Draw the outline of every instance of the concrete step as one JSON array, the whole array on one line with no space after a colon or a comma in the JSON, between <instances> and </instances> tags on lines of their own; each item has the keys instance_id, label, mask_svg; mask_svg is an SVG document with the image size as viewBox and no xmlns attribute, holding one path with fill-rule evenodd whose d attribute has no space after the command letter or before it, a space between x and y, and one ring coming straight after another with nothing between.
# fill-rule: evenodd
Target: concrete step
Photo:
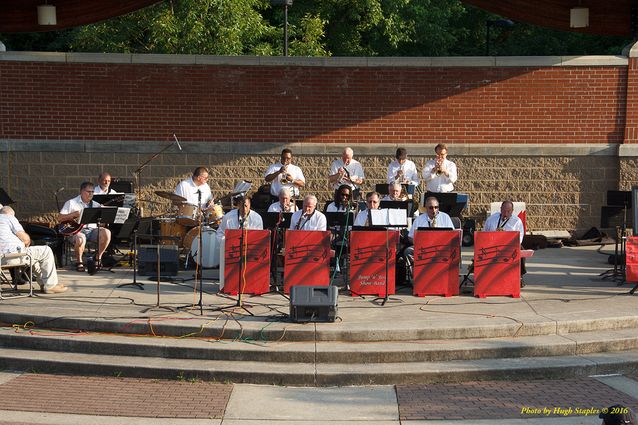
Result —
<instances>
[{"instance_id":1,"label":"concrete step","mask_svg":"<svg viewBox=\"0 0 638 425\"><path fill-rule=\"evenodd\" d=\"M415 341L343 342L327 341L305 342L277 342L242 340L214 340L194 338L173 338L137 337L91 333L71 334L60 333L56 335L26 332L21 332L6 329L0 331L0 347L62 352L203 360L264 361L284 363L295 362L337 363L383 362L422 362L481 359L578 355L600 352L624 351L638 348L638 334L635 330L625 329L575 333L564 335L552 335L509 338Z\"/></svg>"},{"instance_id":2,"label":"concrete step","mask_svg":"<svg viewBox=\"0 0 638 425\"><path fill-rule=\"evenodd\" d=\"M0 354L0 367L38 372L74 374L124 376L171 379L200 379L224 382L285 385L314 386L378 385L438 382L459 382L471 380L524 379L575 377L615 373L629 374L638 372L638 350L634 350L612 353L597 353L579 356L537 357L510 358L429 362L367 363L356 364L299 362L295 363L216 360L169 359L165 358L77 353L65 353L36 350L25 350L6 348Z\"/></svg>"}]
</instances>

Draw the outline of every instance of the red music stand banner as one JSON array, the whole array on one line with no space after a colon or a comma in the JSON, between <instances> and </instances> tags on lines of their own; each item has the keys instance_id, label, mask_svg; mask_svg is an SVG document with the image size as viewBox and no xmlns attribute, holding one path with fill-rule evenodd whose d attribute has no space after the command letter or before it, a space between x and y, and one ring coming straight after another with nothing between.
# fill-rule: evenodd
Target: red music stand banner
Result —
<instances>
[{"instance_id":1,"label":"red music stand banner","mask_svg":"<svg viewBox=\"0 0 638 425\"><path fill-rule=\"evenodd\" d=\"M289 294L291 286L328 286L330 279L330 231L291 230L287 230L285 234L284 290L285 294Z\"/></svg>"},{"instance_id":2,"label":"red music stand banner","mask_svg":"<svg viewBox=\"0 0 638 425\"><path fill-rule=\"evenodd\" d=\"M488 296L511 296L515 298L520 298L520 232L512 231L502 231L484 232L475 232L474 265L474 274L475 278L474 295L480 298Z\"/></svg>"},{"instance_id":3,"label":"red music stand banner","mask_svg":"<svg viewBox=\"0 0 638 425\"><path fill-rule=\"evenodd\" d=\"M625 279L627 282L638 283L638 237L630 236L626 238L626 274Z\"/></svg>"},{"instance_id":4,"label":"red music stand banner","mask_svg":"<svg viewBox=\"0 0 638 425\"><path fill-rule=\"evenodd\" d=\"M225 235L225 242L224 259L225 263L224 274L224 285L221 291L227 294L236 295L240 286L242 294L261 294L269 292L270 280L270 230L227 229Z\"/></svg>"},{"instance_id":5,"label":"red music stand banner","mask_svg":"<svg viewBox=\"0 0 638 425\"><path fill-rule=\"evenodd\" d=\"M414 253L414 265L413 269L414 277L413 295L421 297L428 295L441 295L448 297L459 294L460 237L460 231L417 231L415 232Z\"/></svg>"},{"instance_id":6,"label":"red music stand banner","mask_svg":"<svg viewBox=\"0 0 638 425\"><path fill-rule=\"evenodd\" d=\"M350 287L352 296L363 295L372 295L385 296L386 290L386 277L387 281L388 295L395 294L395 282L396 254L399 241L399 231L395 230L387 231L352 231L350 238Z\"/></svg>"}]
</instances>

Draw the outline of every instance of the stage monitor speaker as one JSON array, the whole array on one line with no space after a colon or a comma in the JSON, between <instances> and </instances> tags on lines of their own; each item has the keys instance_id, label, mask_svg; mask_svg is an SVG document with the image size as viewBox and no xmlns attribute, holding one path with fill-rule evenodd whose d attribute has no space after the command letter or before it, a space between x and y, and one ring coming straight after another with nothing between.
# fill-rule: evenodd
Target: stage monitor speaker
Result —
<instances>
[{"instance_id":1,"label":"stage monitor speaker","mask_svg":"<svg viewBox=\"0 0 638 425\"><path fill-rule=\"evenodd\" d=\"M133 193L133 183L132 181L122 180L118 180L116 179L111 183L110 188L117 192L124 193Z\"/></svg>"},{"instance_id":2,"label":"stage monitor speaker","mask_svg":"<svg viewBox=\"0 0 638 425\"><path fill-rule=\"evenodd\" d=\"M159 250L160 260L160 276L175 276L178 274L179 262L179 248L175 245L161 245ZM138 271L140 275L147 276L157 276L157 245L139 245L138 264Z\"/></svg>"},{"instance_id":3,"label":"stage monitor speaker","mask_svg":"<svg viewBox=\"0 0 638 425\"><path fill-rule=\"evenodd\" d=\"M634 214L632 209L626 209L621 206L601 206L601 223L600 228L607 229L618 227L631 228L633 227Z\"/></svg>"},{"instance_id":4,"label":"stage monitor speaker","mask_svg":"<svg viewBox=\"0 0 638 425\"><path fill-rule=\"evenodd\" d=\"M290 293L290 317L293 322L334 322L337 315L337 306L338 288L335 286L292 286Z\"/></svg>"}]
</instances>

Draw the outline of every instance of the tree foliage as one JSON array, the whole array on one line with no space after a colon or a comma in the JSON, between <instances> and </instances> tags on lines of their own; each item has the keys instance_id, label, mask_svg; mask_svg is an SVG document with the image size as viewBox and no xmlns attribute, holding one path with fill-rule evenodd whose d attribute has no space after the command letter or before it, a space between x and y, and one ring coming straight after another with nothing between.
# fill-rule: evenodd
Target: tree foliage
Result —
<instances>
[{"instance_id":1,"label":"tree foliage","mask_svg":"<svg viewBox=\"0 0 638 425\"><path fill-rule=\"evenodd\" d=\"M233 55L281 55L283 51L284 12L282 7L271 6L269 0L165 0L154 5L127 15L79 28L49 33L17 34L0 34L0 38L11 50L23 50L190 54ZM484 55L486 46L486 21L501 18L485 11L466 5L459 0L296 0L289 10L289 53L298 56L435 56ZM512 55L619 54L623 46L629 43L628 39L555 31L518 22L512 29L492 28L490 40L491 54Z\"/></svg>"}]
</instances>

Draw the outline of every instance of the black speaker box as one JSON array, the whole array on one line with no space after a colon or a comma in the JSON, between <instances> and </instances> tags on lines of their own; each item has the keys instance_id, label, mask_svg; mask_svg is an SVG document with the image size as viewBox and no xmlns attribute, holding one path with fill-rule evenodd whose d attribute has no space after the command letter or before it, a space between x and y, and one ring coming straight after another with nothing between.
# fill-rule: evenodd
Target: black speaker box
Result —
<instances>
[{"instance_id":1,"label":"black speaker box","mask_svg":"<svg viewBox=\"0 0 638 425\"><path fill-rule=\"evenodd\" d=\"M290 294L290 317L293 322L334 322L337 315L337 306L338 288L335 286L292 286Z\"/></svg>"},{"instance_id":2,"label":"black speaker box","mask_svg":"<svg viewBox=\"0 0 638 425\"><path fill-rule=\"evenodd\" d=\"M462 246L467 247L474 245L474 233L476 229L476 221L472 219L466 219L464 223L463 222L463 227Z\"/></svg>"},{"instance_id":3,"label":"black speaker box","mask_svg":"<svg viewBox=\"0 0 638 425\"><path fill-rule=\"evenodd\" d=\"M158 255L157 245L142 245L139 247L138 260L138 274L145 276L157 276L157 253ZM179 262L179 248L174 245L162 245L159 250L160 260L160 276L175 276L178 274Z\"/></svg>"}]
</instances>

